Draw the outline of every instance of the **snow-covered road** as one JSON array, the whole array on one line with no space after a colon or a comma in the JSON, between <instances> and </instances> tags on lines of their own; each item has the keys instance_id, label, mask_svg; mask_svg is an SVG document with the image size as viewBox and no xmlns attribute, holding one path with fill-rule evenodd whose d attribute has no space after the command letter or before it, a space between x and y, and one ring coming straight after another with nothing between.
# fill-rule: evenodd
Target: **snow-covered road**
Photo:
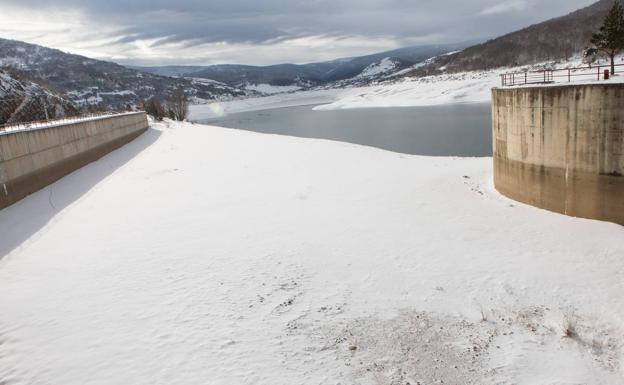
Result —
<instances>
[{"instance_id":1,"label":"snow-covered road","mask_svg":"<svg viewBox=\"0 0 624 385\"><path fill-rule=\"evenodd\" d=\"M490 158L434 158L404 155L346 143L268 135L205 126L164 122L131 143L0 213L0 257L0 293L0 384L126 385L155 384L412 384L621 384L623 376L624 266L624 228L614 224L566 217L512 202L492 190Z\"/></svg>"}]
</instances>

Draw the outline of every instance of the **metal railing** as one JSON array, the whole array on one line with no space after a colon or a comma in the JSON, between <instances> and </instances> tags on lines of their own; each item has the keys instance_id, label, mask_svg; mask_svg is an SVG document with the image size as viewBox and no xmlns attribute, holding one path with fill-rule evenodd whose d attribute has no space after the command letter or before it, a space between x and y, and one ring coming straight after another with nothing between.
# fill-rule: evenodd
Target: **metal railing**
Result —
<instances>
[{"instance_id":1,"label":"metal railing","mask_svg":"<svg viewBox=\"0 0 624 385\"><path fill-rule=\"evenodd\" d=\"M83 114L75 116L57 119L43 120L39 120L26 122L12 123L8 123L0 125L0 133L9 132L29 130L59 125L92 120L119 115L138 113L142 111L128 111L126 112L104 112Z\"/></svg>"},{"instance_id":2,"label":"metal railing","mask_svg":"<svg viewBox=\"0 0 624 385\"><path fill-rule=\"evenodd\" d=\"M511 86L535 84L566 83L570 83L576 81L597 81L604 80L619 72L624 72L624 64L615 64L615 73L611 73L611 66L604 64L592 66L558 69L546 69L538 71L527 71L507 73L501 74L501 82L502 86Z\"/></svg>"}]
</instances>

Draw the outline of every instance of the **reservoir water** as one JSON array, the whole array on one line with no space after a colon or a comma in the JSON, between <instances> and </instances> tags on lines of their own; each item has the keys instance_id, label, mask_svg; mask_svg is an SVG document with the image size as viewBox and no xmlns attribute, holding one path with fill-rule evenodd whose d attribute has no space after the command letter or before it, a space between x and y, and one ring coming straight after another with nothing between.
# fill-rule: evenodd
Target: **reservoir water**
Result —
<instances>
[{"instance_id":1,"label":"reservoir water","mask_svg":"<svg viewBox=\"0 0 624 385\"><path fill-rule=\"evenodd\" d=\"M312 105L280 108L229 114L219 118L202 120L199 122L224 127L266 133L335 140L371 146L402 153L433 156L452 156L479 157L492 155L491 111L490 104L457 104L440 106L413 107L371 108L360 109L315 111Z\"/></svg>"}]
</instances>

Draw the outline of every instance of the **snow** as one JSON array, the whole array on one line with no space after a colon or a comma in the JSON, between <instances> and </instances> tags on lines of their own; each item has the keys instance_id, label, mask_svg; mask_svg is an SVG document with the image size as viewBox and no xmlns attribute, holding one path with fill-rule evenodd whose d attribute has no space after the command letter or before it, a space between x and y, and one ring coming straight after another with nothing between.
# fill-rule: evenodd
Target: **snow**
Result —
<instances>
[{"instance_id":1,"label":"snow","mask_svg":"<svg viewBox=\"0 0 624 385\"><path fill-rule=\"evenodd\" d=\"M0 70L0 97L3 98L10 97L8 96L14 97L19 94L23 94L24 90L20 82L15 79L5 72Z\"/></svg>"},{"instance_id":2,"label":"snow","mask_svg":"<svg viewBox=\"0 0 624 385\"><path fill-rule=\"evenodd\" d=\"M582 58L576 57L567 62L541 63L531 66L504 68L488 71L474 71L423 77L409 77L398 80L377 82L362 87L321 88L265 97L241 99L230 101L212 103L200 106L191 106L190 117L194 121L212 118L231 113L312 104L321 104L314 109L321 110L422 106L464 103L488 103L491 98L491 88L501 86L501 73L518 72L525 70L538 70L545 67L563 69L571 67L583 67ZM573 77L573 84L588 84L595 83L593 71L586 76ZM609 82L624 83L624 76L615 76ZM617 59L618 63L624 62L624 55ZM556 83L551 86L565 85L569 83ZM394 74L405 73L403 69ZM607 62L598 63L603 66Z\"/></svg>"},{"instance_id":3,"label":"snow","mask_svg":"<svg viewBox=\"0 0 624 385\"><path fill-rule=\"evenodd\" d=\"M366 67L360 74L355 77L357 78L366 78L373 77L393 71L397 66L397 62L389 58L385 58L378 62L373 63Z\"/></svg>"},{"instance_id":4,"label":"snow","mask_svg":"<svg viewBox=\"0 0 624 385\"><path fill-rule=\"evenodd\" d=\"M136 95L134 91L130 90L118 90L120 91L101 92L99 92L99 95L112 96L119 96Z\"/></svg>"},{"instance_id":5,"label":"snow","mask_svg":"<svg viewBox=\"0 0 624 385\"><path fill-rule=\"evenodd\" d=\"M293 106L308 105L313 105L333 102L341 90L337 89L330 89L328 90L322 90L304 91L285 94L277 94L269 96L252 98L239 99L228 101L222 101L200 105L190 105L189 112L189 118L194 121L214 118L223 116L232 113Z\"/></svg>"},{"instance_id":6,"label":"snow","mask_svg":"<svg viewBox=\"0 0 624 385\"><path fill-rule=\"evenodd\" d=\"M624 298L624 227L613 224L567 217L510 201L492 189L492 158L435 158L405 155L345 143L280 136L164 121L133 142L0 212L0 347L0 383L19 384L338 384L519 384L622 384ZM566 323L572 337L563 336Z\"/></svg>"},{"instance_id":7,"label":"snow","mask_svg":"<svg viewBox=\"0 0 624 385\"><path fill-rule=\"evenodd\" d=\"M284 86L276 86L268 84L246 84L245 89L259 92L263 94L270 95L274 94L283 93L293 92L301 89L301 87L296 85Z\"/></svg>"},{"instance_id":8,"label":"snow","mask_svg":"<svg viewBox=\"0 0 624 385\"><path fill-rule=\"evenodd\" d=\"M484 103L489 102L491 95L491 88L497 85L500 80L497 72L474 72L414 78L394 83L384 83L363 88L347 89L332 103L315 107L316 110L328 110L362 108L421 106L462 103Z\"/></svg>"},{"instance_id":9,"label":"snow","mask_svg":"<svg viewBox=\"0 0 624 385\"><path fill-rule=\"evenodd\" d=\"M377 85L362 87L320 89L275 95L267 97L242 99L231 101L211 103L206 105L194 105L190 107L190 118L195 121L218 117L225 114L248 111L303 105L318 104L315 110L346 109L380 107L415 106L438 105L453 103L488 103L491 96L491 88L498 85L500 81L498 72L484 72L465 73L418 78L392 83L382 83Z\"/></svg>"},{"instance_id":10,"label":"snow","mask_svg":"<svg viewBox=\"0 0 624 385\"><path fill-rule=\"evenodd\" d=\"M216 80L203 78L190 77L187 79L190 79L196 84L212 85L216 85L224 87L230 87L225 84L225 83L217 81Z\"/></svg>"}]
</instances>

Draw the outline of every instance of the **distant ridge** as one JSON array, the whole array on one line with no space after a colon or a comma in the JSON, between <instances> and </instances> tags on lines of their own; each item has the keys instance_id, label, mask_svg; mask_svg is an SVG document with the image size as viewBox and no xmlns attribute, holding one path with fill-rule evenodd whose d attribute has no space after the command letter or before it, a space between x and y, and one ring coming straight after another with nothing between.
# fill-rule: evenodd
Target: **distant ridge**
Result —
<instances>
[{"instance_id":1,"label":"distant ridge","mask_svg":"<svg viewBox=\"0 0 624 385\"><path fill-rule=\"evenodd\" d=\"M123 108L129 105L136 105L140 100L156 96L163 98L172 90L182 88L195 100L213 100L219 98L228 98L245 95L245 91L219 84L160 76L131 69L115 63L88 58L83 56L65 53L59 50L14 40L0 39L0 68L5 67L18 74L63 95L78 106L96 105L114 108Z\"/></svg>"},{"instance_id":2,"label":"distant ridge","mask_svg":"<svg viewBox=\"0 0 624 385\"><path fill-rule=\"evenodd\" d=\"M369 55L305 64L282 64L266 66L255 66L230 64L203 66L131 67L139 70L161 75L190 77L210 79L221 82L233 87L244 87L248 84L268 84L274 86L287 86L296 85L302 87L316 86L331 82L353 78L358 75L369 66L388 58L397 63L397 70L407 68L426 59L459 49L464 48L474 42L452 44L413 46Z\"/></svg>"}]
</instances>

